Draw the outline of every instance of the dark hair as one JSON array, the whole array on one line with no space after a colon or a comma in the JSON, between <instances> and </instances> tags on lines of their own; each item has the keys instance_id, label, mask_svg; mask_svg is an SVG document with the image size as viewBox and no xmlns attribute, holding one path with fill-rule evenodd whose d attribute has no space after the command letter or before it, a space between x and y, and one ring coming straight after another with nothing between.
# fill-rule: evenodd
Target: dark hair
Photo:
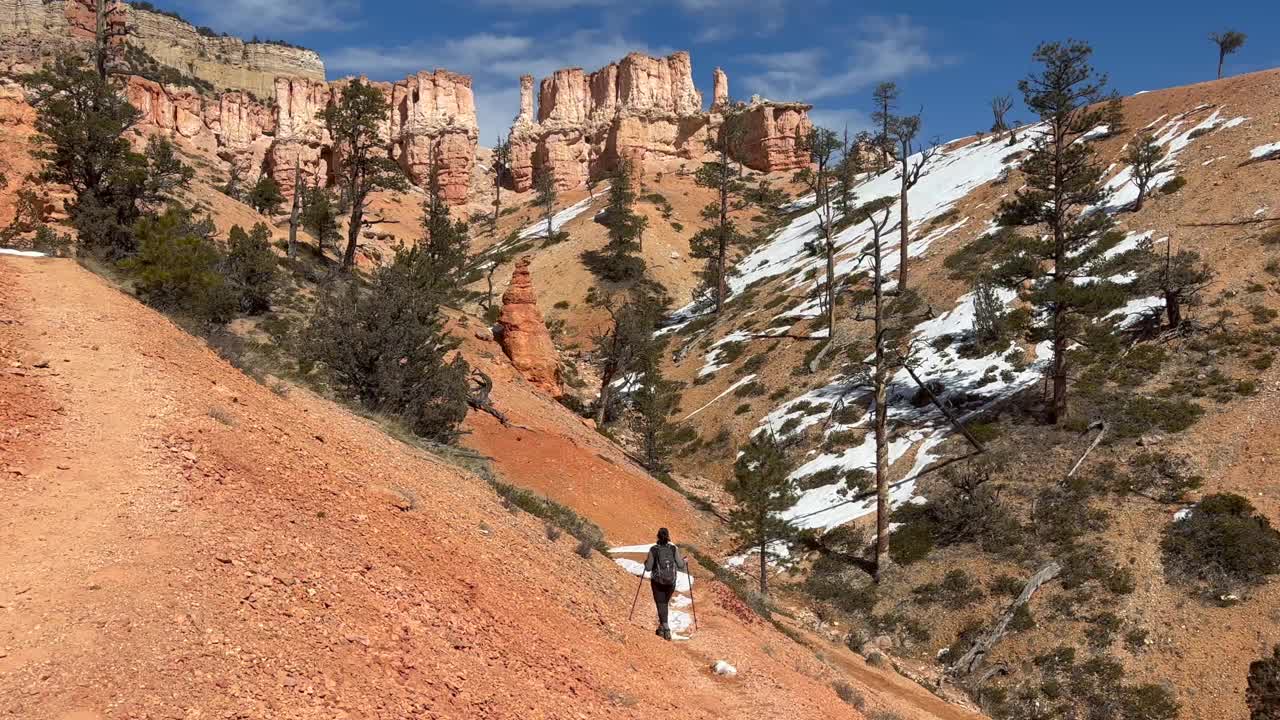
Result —
<instances>
[{"instance_id":1,"label":"dark hair","mask_svg":"<svg viewBox=\"0 0 1280 720\"><path fill-rule=\"evenodd\" d=\"M659 529L657 535L657 540L659 544L666 544L670 542L670 535L668 529L664 527Z\"/></svg>"}]
</instances>

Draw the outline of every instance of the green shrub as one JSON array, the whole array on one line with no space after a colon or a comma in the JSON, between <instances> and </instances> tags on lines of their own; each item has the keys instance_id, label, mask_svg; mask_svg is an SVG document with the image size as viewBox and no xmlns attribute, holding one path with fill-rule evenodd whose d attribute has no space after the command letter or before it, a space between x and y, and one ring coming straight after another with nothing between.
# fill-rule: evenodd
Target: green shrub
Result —
<instances>
[{"instance_id":1,"label":"green shrub","mask_svg":"<svg viewBox=\"0 0 1280 720\"><path fill-rule=\"evenodd\" d=\"M1009 626L1010 629L1016 632L1023 632L1033 629L1036 625L1034 618L1030 611L1028 603L1018 605Z\"/></svg>"},{"instance_id":2,"label":"green shrub","mask_svg":"<svg viewBox=\"0 0 1280 720\"><path fill-rule=\"evenodd\" d=\"M1184 176L1178 175L1164 184L1160 188L1160 192L1164 194L1172 194L1178 192L1188 183Z\"/></svg>"},{"instance_id":3,"label":"green shrub","mask_svg":"<svg viewBox=\"0 0 1280 720\"><path fill-rule=\"evenodd\" d=\"M733 395L738 398L753 397L764 396L767 392L767 388L761 383L756 381L743 384L734 390Z\"/></svg>"},{"instance_id":4,"label":"green shrub","mask_svg":"<svg viewBox=\"0 0 1280 720\"><path fill-rule=\"evenodd\" d=\"M1271 657L1265 657L1250 664L1247 679L1246 702L1251 714L1252 720L1274 720L1280 716L1280 644L1273 649Z\"/></svg>"},{"instance_id":5,"label":"green shrub","mask_svg":"<svg viewBox=\"0 0 1280 720\"><path fill-rule=\"evenodd\" d=\"M138 244L137 255L121 263L122 267L134 276L136 293L147 303L163 310L188 315L199 320L221 325L230 319L237 305L235 294L220 271L223 260L221 252L208 235L211 230L211 224L195 221L186 209L173 204L160 216L143 216L133 228Z\"/></svg>"},{"instance_id":6,"label":"green shrub","mask_svg":"<svg viewBox=\"0 0 1280 720\"><path fill-rule=\"evenodd\" d=\"M246 202L257 211L266 215L274 215L280 213L280 207L284 201L284 197L277 182L269 175L263 173L258 179L250 190L246 198Z\"/></svg>"},{"instance_id":7,"label":"green shrub","mask_svg":"<svg viewBox=\"0 0 1280 720\"><path fill-rule=\"evenodd\" d=\"M1002 574L993 579L989 586L989 593L1015 597L1019 596L1026 582L1007 574Z\"/></svg>"},{"instance_id":8,"label":"green shrub","mask_svg":"<svg viewBox=\"0 0 1280 720\"><path fill-rule=\"evenodd\" d=\"M925 606L941 604L949 609L958 610L970 607L985 597L985 593L974 579L964 570L956 569L948 572L940 583L925 583L911 590L917 602Z\"/></svg>"},{"instance_id":9,"label":"green shrub","mask_svg":"<svg viewBox=\"0 0 1280 720\"><path fill-rule=\"evenodd\" d=\"M546 497L540 496L521 488L491 478L490 484L501 498L517 509L522 510L569 534L587 546L587 553L583 556L588 558L592 549L596 550L606 555L609 547L605 542L603 533L598 526L580 516L573 510Z\"/></svg>"},{"instance_id":10,"label":"green shrub","mask_svg":"<svg viewBox=\"0 0 1280 720\"><path fill-rule=\"evenodd\" d=\"M1109 421L1109 436L1113 439L1136 438L1157 428L1168 433L1175 433L1187 429L1203 415L1204 411L1197 403L1184 399L1166 399L1124 394L1112 394L1100 408Z\"/></svg>"},{"instance_id":11,"label":"green shrub","mask_svg":"<svg viewBox=\"0 0 1280 720\"><path fill-rule=\"evenodd\" d=\"M751 403L741 403L734 411L734 415L742 415L750 412L751 408Z\"/></svg>"},{"instance_id":12,"label":"green shrub","mask_svg":"<svg viewBox=\"0 0 1280 720\"><path fill-rule=\"evenodd\" d=\"M305 371L318 365L321 374L343 395L370 409L401 417L416 435L444 442L453 440L468 408L470 367L459 354L449 363L444 359L455 343L444 333L436 299L428 289L434 281L427 258L416 248L397 251L394 262L377 270L367 292L355 278L325 286L300 343Z\"/></svg>"},{"instance_id":13,"label":"green shrub","mask_svg":"<svg viewBox=\"0 0 1280 720\"><path fill-rule=\"evenodd\" d=\"M1209 590L1217 594L1229 593L1234 587L1258 584L1280 571L1280 535L1246 498L1233 494L1213 494L1202 499L1185 518L1170 522L1165 530L1161 545L1166 573L1172 581Z\"/></svg>"},{"instance_id":14,"label":"green shrub","mask_svg":"<svg viewBox=\"0 0 1280 720\"><path fill-rule=\"evenodd\" d=\"M841 680L836 680L832 685L833 690L842 701L860 710L865 709L866 701L864 695L846 682Z\"/></svg>"},{"instance_id":15,"label":"green shrub","mask_svg":"<svg viewBox=\"0 0 1280 720\"><path fill-rule=\"evenodd\" d=\"M260 314L270 308L270 299L278 284L277 259L269 244L270 232L265 224L258 222L248 234L238 224L232 227L229 234L229 250L224 262L224 272L228 283L237 297L240 310L249 314Z\"/></svg>"}]
</instances>

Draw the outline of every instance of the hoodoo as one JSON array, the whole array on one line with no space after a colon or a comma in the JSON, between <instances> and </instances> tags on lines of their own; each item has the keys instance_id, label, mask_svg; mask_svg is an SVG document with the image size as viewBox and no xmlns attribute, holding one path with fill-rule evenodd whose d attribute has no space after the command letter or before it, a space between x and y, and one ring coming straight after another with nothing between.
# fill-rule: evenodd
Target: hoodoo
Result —
<instances>
[{"instance_id":1,"label":"hoodoo","mask_svg":"<svg viewBox=\"0 0 1280 720\"><path fill-rule=\"evenodd\" d=\"M499 341L513 365L528 381L555 397L559 397L563 391L560 379L559 358L538 305L530 270L531 256L523 256L516 264L509 286L502 298L502 306L498 322L501 329Z\"/></svg>"},{"instance_id":2,"label":"hoodoo","mask_svg":"<svg viewBox=\"0 0 1280 720\"><path fill-rule=\"evenodd\" d=\"M744 112L749 133L739 159L749 167L764 172L802 167L806 159L796 140L809 129L808 105L755 99L749 104L731 104L726 73L715 69L712 109L703 110L703 97L693 83L690 54L680 51L662 59L635 52L588 75L580 68L562 68L540 82L535 116L532 75L521 77L521 106L511 130L512 182L517 192L531 189L535 175L548 172L559 190L576 188L615 169L620 161L627 161L637 173L653 173L676 169L702 157L709 134L717 132L726 111Z\"/></svg>"}]
</instances>

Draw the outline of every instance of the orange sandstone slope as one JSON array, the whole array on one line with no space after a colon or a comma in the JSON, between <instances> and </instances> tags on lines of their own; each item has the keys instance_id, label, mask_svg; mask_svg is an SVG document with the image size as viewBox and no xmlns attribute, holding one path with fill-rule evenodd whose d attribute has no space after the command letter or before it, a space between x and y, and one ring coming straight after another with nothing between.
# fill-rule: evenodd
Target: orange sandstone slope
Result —
<instances>
[{"instance_id":1,"label":"orange sandstone slope","mask_svg":"<svg viewBox=\"0 0 1280 720\"><path fill-rule=\"evenodd\" d=\"M551 542L536 518L506 510L482 480L385 436L369 423L302 390L282 397L242 375L156 313L129 299L70 261L0 259L0 481L4 486L0 522L0 718L242 717L247 718L508 718L623 717L679 712L680 717L861 717L831 690L840 673L763 623L748 624L726 609L728 592L709 581L698 597L700 630L689 644L667 644L651 635L647 607L628 623L634 579L603 556L577 557L567 536ZM904 682L873 674L875 685L864 688L871 708L890 708L907 717L968 717ZM736 679L713 675L708 668L722 658L738 666ZM837 668L851 662L841 649Z\"/></svg>"}]
</instances>

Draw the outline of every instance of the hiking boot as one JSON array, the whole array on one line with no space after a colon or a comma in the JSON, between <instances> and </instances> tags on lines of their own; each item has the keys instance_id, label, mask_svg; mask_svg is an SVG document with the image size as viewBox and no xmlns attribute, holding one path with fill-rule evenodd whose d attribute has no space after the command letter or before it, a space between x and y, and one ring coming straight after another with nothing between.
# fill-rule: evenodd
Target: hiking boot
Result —
<instances>
[{"instance_id":1,"label":"hiking boot","mask_svg":"<svg viewBox=\"0 0 1280 720\"><path fill-rule=\"evenodd\" d=\"M663 639L670 641L672 640L672 635L670 630L668 626L661 626L658 633Z\"/></svg>"},{"instance_id":2,"label":"hiking boot","mask_svg":"<svg viewBox=\"0 0 1280 720\"><path fill-rule=\"evenodd\" d=\"M660 625L655 631L655 635L659 637L664 637L664 631L663 629Z\"/></svg>"}]
</instances>

